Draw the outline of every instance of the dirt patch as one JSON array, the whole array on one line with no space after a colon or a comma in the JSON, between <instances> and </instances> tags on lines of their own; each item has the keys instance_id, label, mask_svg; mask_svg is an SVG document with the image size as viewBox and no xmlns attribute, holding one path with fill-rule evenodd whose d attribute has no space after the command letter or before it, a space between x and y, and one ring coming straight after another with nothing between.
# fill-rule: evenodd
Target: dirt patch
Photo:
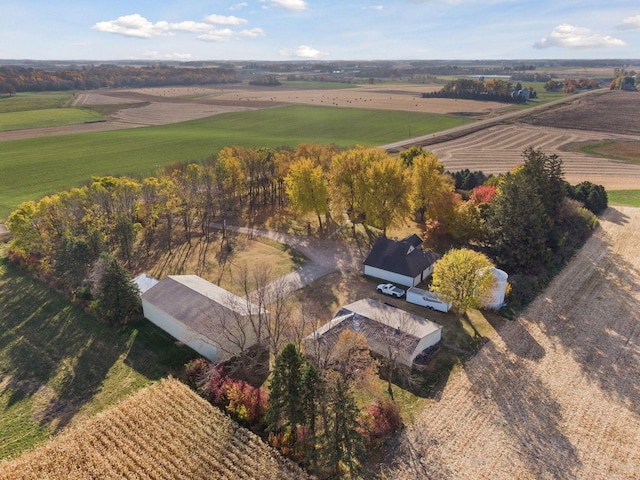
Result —
<instances>
[{"instance_id":1,"label":"dirt patch","mask_svg":"<svg viewBox=\"0 0 640 480\"><path fill-rule=\"evenodd\" d=\"M438 399L427 406L415 424L408 429L392 458L397 463L387 478L520 479L558 478L574 479L587 478L627 479L640 477L640 386L637 381L640 370L640 244L640 208L608 209L602 220L601 226L574 259L518 319L498 329L499 334L450 381Z\"/></svg>"}]
</instances>

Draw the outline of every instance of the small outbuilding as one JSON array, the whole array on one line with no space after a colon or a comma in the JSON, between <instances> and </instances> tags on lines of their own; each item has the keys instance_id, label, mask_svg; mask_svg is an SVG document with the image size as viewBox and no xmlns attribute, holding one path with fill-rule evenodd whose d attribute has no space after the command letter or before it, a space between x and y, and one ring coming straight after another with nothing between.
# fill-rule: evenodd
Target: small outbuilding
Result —
<instances>
[{"instance_id":1,"label":"small outbuilding","mask_svg":"<svg viewBox=\"0 0 640 480\"><path fill-rule=\"evenodd\" d=\"M430 276L435 263L440 257L437 253L424 251L421 247L423 241L419 236L413 234L401 240L380 237L367 257L364 262L364 274L376 278L408 287L414 287Z\"/></svg>"},{"instance_id":2,"label":"small outbuilding","mask_svg":"<svg viewBox=\"0 0 640 480\"><path fill-rule=\"evenodd\" d=\"M349 329L362 333L366 337L370 350L386 358L390 347L397 352L397 359L401 364L411 367L416 357L426 349L440 342L442 326L425 318L410 313L390 305L381 303L372 299L366 298L357 301L341 308L330 322L324 325L310 335L305 339L307 354L326 354L335 346L342 331Z\"/></svg>"},{"instance_id":3,"label":"small outbuilding","mask_svg":"<svg viewBox=\"0 0 640 480\"><path fill-rule=\"evenodd\" d=\"M142 273L131 280L138 288L139 292L141 295L154 286L159 282L157 279L145 273Z\"/></svg>"},{"instance_id":4,"label":"small outbuilding","mask_svg":"<svg viewBox=\"0 0 640 480\"><path fill-rule=\"evenodd\" d=\"M170 275L160 281L141 295L144 316L153 323L175 338L193 349L211 361L223 361L249 348L258 342L250 320L258 315L267 316L266 312L260 310L258 306L195 275Z\"/></svg>"},{"instance_id":5,"label":"small outbuilding","mask_svg":"<svg viewBox=\"0 0 640 480\"><path fill-rule=\"evenodd\" d=\"M495 284L490 296L483 301L483 304L485 308L497 310L504 306L508 280L508 274L502 270L494 267L488 270L494 278Z\"/></svg>"}]
</instances>

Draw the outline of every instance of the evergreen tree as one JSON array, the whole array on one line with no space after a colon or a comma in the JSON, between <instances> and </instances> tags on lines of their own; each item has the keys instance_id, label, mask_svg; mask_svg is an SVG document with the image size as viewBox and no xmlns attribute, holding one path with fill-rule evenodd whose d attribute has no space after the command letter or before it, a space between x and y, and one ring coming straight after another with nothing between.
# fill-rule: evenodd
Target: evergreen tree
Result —
<instances>
[{"instance_id":1,"label":"evergreen tree","mask_svg":"<svg viewBox=\"0 0 640 480\"><path fill-rule=\"evenodd\" d=\"M350 475L357 469L364 454L364 439L358 430L359 424L358 418L359 411L349 385L341 376L337 375L330 389L330 420L329 431L325 432L327 444L326 453L326 465L336 476L340 475L342 467L346 467Z\"/></svg>"},{"instance_id":2,"label":"evergreen tree","mask_svg":"<svg viewBox=\"0 0 640 480\"><path fill-rule=\"evenodd\" d=\"M305 363L303 356L292 343L288 343L276 358L274 371L270 386L270 406L266 413L267 430L276 434L289 430L295 441L298 426L304 422L305 412L303 401L303 367Z\"/></svg>"},{"instance_id":3,"label":"evergreen tree","mask_svg":"<svg viewBox=\"0 0 640 480\"><path fill-rule=\"evenodd\" d=\"M487 231L494 257L500 267L505 269L509 272L536 274L549 263L551 257L547 242L547 237L549 226L539 190L521 170L506 177L498 195L492 204L486 223Z\"/></svg>"},{"instance_id":4,"label":"evergreen tree","mask_svg":"<svg viewBox=\"0 0 640 480\"><path fill-rule=\"evenodd\" d=\"M98 313L105 317L112 325L125 323L130 320L135 313L139 312L141 304L138 287L131 281L131 277L128 271L113 257L107 254L102 254L99 260L102 269L98 283L97 301L96 304Z\"/></svg>"},{"instance_id":5,"label":"evergreen tree","mask_svg":"<svg viewBox=\"0 0 640 480\"><path fill-rule=\"evenodd\" d=\"M305 419L305 425L307 428L308 432L304 447L304 461L310 471L313 472L318 468L318 452L317 448L318 442L318 428L316 421L320 412L319 405L319 399L323 392L324 388L324 383L317 368L310 363L306 363L303 368L302 389L301 401Z\"/></svg>"}]
</instances>

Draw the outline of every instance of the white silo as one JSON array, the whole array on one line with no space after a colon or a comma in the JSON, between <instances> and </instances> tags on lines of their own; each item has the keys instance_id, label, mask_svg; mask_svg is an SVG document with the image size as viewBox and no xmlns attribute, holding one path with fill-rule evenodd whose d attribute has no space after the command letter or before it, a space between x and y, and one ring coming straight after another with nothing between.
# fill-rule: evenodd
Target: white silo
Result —
<instances>
[{"instance_id":1,"label":"white silo","mask_svg":"<svg viewBox=\"0 0 640 480\"><path fill-rule=\"evenodd\" d=\"M485 308L492 309L500 309L504 304L508 277L507 273L497 268L491 268L490 271L495 279L495 285L491 295L485 303Z\"/></svg>"}]
</instances>

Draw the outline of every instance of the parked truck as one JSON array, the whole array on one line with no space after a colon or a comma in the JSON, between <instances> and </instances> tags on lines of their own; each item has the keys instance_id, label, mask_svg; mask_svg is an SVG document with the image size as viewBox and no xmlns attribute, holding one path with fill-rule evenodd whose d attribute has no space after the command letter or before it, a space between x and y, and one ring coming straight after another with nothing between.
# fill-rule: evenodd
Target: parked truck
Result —
<instances>
[{"instance_id":1,"label":"parked truck","mask_svg":"<svg viewBox=\"0 0 640 480\"><path fill-rule=\"evenodd\" d=\"M402 298L405 294L405 290L401 289L390 283L385 284L379 284L377 287L377 291L384 294L398 298Z\"/></svg>"},{"instance_id":2,"label":"parked truck","mask_svg":"<svg viewBox=\"0 0 640 480\"><path fill-rule=\"evenodd\" d=\"M406 293L406 300L407 302L423 306L430 309L447 313L450 309L452 304L439 299L435 293L415 287L410 287Z\"/></svg>"}]
</instances>

